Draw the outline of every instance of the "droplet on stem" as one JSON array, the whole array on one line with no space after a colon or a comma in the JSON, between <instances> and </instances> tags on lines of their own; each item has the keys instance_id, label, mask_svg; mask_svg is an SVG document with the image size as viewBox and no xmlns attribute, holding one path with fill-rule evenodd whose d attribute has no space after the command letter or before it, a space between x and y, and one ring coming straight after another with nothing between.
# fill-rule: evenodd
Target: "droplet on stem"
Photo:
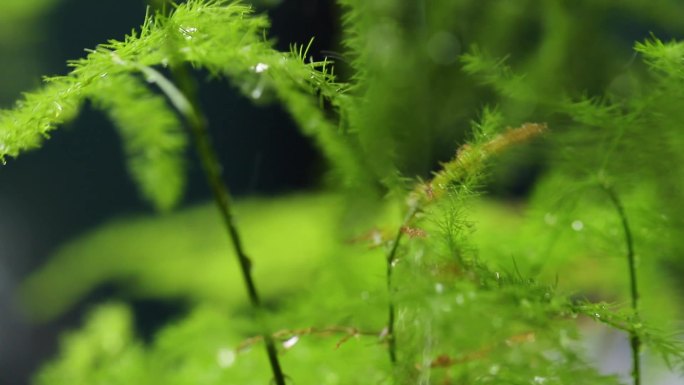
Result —
<instances>
[{"instance_id":1,"label":"droplet on stem","mask_svg":"<svg viewBox=\"0 0 684 385\"><path fill-rule=\"evenodd\" d=\"M296 345L299 340L299 336L296 335L288 339L282 343L283 348L288 349L289 349Z\"/></svg>"}]
</instances>

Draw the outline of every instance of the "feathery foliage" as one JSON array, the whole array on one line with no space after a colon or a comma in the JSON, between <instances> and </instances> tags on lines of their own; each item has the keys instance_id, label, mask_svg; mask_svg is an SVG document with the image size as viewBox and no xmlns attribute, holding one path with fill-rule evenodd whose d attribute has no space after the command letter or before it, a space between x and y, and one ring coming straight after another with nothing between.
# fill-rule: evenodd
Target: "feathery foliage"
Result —
<instances>
[{"instance_id":1,"label":"feathery foliage","mask_svg":"<svg viewBox=\"0 0 684 385\"><path fill-rule=\"evenodd\" d=\"M192 67L229 80L248 98L258 103L277 99L330 163L330 186L339 192L238 203L234 221L227 192L216 176L208 175L243 274L225 258L225 235L214 212L200 207L157 218L119 220L67 245L24 283L24 301L35 318L45 320L59 315L103 282L117 282L132 296L183 300L189 314L158 330L149 343L135 337L132 312L124 303L97 307L81 329L65 336L61 355L36 375L36 384L85 383L247 383L285 382L277 367L295 381L323 383L460 384L619 384L627 380L591 365L581 347L581 331L586 321L622 332L630 341L633 384L647 383L649 374L642 370L642 352L658 357L680 374L684 364L684 349L672 323L681 317L677 282L665 273L670 266L681 268L684 171L682 121L684 45L651 37L634 46L646 65L627 65L602 11L619 6L606 2L521 1L517 3L465 1L342 0L345 54L351 64L340 82L330 61L315 62L309 56L310 46L292 45L291 52L278 52L264 36L269 22L246 6L219 0L188 0L169 12L149 14L138 32L95 48L83 59L71 62L71 74L49 78L44 88L24 96L12 110L0 112L0 159L39 147L56 127L73 119L86 99L105 112L119 129L131 172L143 195L159 209L168 211L178 203L183 188L186 139L179 115L196 135L205 119L178 69ZM502 173L523 171L522 153L544 171L527 186L532 189L522 217L512 206L480 198ZM645 2L633 0L620 5L621 12L656 22L678 34L683 29L670 16L682 6L675 1L659 0L644 13ZM603 60L590 63L572 59L585 49ZM246 311L240 279L245 279L254 308ZM269 361L249 350L265 342ZM581 16L594 21L582 27L573 21Z\"/></svg>"},{"instance_id":2,"label":"feathery foliage","mask_svg":"<svg viewBox=\"0 0 684 385\"><path fill-rule=\"evenodd\" d=\"M144 94L142 86L134 86L131 78L147 67L188 63L197 68L203 68L215 75L235 79L239 83L251 85L245 88L250 98L259 99L265 93L274 92L282 101L306 133L331 150L331 162L341 163L347 169L358 166L348 161L354 157L343 140L335 140L336 131L315 103L313 93L320 89L323 96L330 96L335 87L325 69L326 63L304 63L305 52L280 53L272 49L270 43L262 39L262 32L269 24L264 17L251 16L251 8L222 1L191 1L178 6L168 18L159 13L148 17L139 32L134 32L123 41L113 41L99 46L83 59L72 62L73 71L67 76L49 78L49 86L32 93L27 93L14 109L0 113L0 159L18 156L21 152L38 147L53 129L75 117L83 100L97 95L96 104L105 109L123 132L132 173L141 186L141 192L159 208L169 208L177 202L182 184L182 140L167 108L125 108L126 88L130 96ZM141 137L133 138L130 133L141 131L130 124L148 120L153 122L144 130L147 144L159 148L147 148L145 155L141 153ZM107 101L104 87L117 90L118 94ZM169 186L159 187L159 177L168 178Z\"/></svg>"}]
</instances>

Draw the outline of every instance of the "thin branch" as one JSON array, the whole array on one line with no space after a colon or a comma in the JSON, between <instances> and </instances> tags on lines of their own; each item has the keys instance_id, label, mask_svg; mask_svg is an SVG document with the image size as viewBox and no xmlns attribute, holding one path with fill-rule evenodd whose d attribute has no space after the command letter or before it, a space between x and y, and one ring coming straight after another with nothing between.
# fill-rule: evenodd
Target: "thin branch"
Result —
<instances>
[{"instance_id":1,"label":"thin branch","mask_svg":"<svg viewBox=\"0 0 684 385\"><path fill-rule=\"evenodd\" d=\"M185 67L181 66L174 66L172 71L176 84L170 81L160 73L151 67L137 65L136 67L147 77L148 81L155 83L168 98L174 106L184 117L193 135L196 149L201 161L205 176L213 195L215 203L220 213L238 261L247 292L252 306L256 311L256 316L262 324L262 334L271 368L276 385L285 385L285 377L278 358L277 351L273 338L263 323L262 305L251 272L251 261L244 250L239 232L235 223L231 205L231 200L228 188L223 183L221 177L221 167L207 131L207 122L198 104L193 80Z\"/></svg>"},{"instance_id":2,"label":"thin branch","mask_svg":"<svg viewBox=\"0 0 684 385\"><path fill-rule=\"evenodd\" d=\"M634 316L636 319L640 319L639 310L639 294L637 282L636 261L632 234L628 219L622 203L614 189L606 183L602 183L601 186L608 196L620 218L622 223L626 246L627 246L627 258L629 270L631 303ZM631 348L633 369L632 374L634 385L641 385L641 372L639 356L642 343L641 338L636 332L632 331L630 334L630 344Z\"/></svg>"},{"instance_id":3,"label":"thin branch","mask_svg":"<svg viewBox=\"0 0 684 385\"><path fill-rule=\"evenodd\" d=\"M530 343L535 342L536 336L534 332L530 331L512 336L501 342L488 345L478 350L455 357L444 354L437 356L429 365L430 368L448 368L457 365L459 365L485 358L496 349L504 346L509 348L515 346L525 343ZM420 365L416 365L417 370L421 370L426 369Z\"/></svg>"},{"instance_id":4,"label":"thin branch","mask_svg":"<svg viewBox=\"0 0 684 385\"><path fill-rule=\"evenodd\" d=\"M362 336L381 337L381 333L373 331L364 331L354 327L340 326L330 326L328 327L311 327L299 329L284 329L271 334L271 336L274 340L287 341L295 337L299 337L311 335L326 336L337 334L343 334L342 338L336 343L335 348L337 349L343 344L352 338ZM238 354L239 353L264 340L263 335L249 338L242 341L235 350Z\"/></svg>"},{"instance_id":5,"label":"thin branch","mask_svg":"<svg viewBox=\"0 0 684 385\"><path fill-rule=\"evenodd\" d=\"M391 248L387 256L387 270L386 275L388 295L389 295L387 332L388 350L391 364L396 364L396 347L395 324L395 306L393 296L392 274L394 266L396 262L396 256L399 244L403 235L406 231L404 230L408 225L418 211L418 205L412 206L398 230L392 243Z\"/></svg>"},{"instance_id":6,"label":"thin branch","mask_svg":"<svg viewBox=\"0 0 684 385\"><path fill-rule=\"evenodd\" d=\"M467 144L459 148L453 160L443 164L443 169L434 175L433 179L426 183L417 185L415 189L409 194L409 210L397 231L386 259L387 263L387 271L386 276L389 299L387 333L389 355L391 363L395 364L397 360L396 353L397 348L395 330L395 306L393 295L392 275L399 244L404 234L422 237L424 232L417 231L409 226L418 211L445 195L451 184L462 182L465 178L478 172L483 168L486 160L500 153L517 144L527 141L544 133L547 129L546 123L524 123L518 128L508 128L488 141L472 145Z\"/></svg>"}]
</instances>

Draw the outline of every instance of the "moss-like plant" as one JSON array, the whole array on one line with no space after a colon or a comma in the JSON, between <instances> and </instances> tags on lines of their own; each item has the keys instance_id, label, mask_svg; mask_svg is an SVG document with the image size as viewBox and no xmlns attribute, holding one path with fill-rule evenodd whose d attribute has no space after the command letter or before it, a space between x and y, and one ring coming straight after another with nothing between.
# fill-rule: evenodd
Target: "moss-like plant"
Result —
<instances>
[{"instance_id":1,"label":"moss-like plant","mask_svg":"<svg viewBox=\"0 0 684 385\"><path fill-rule=\"evenodd\" d=\"M643 383L641 353L647 349L680 372L684 363L684 345L668 331L681 310L662 270L666 264L680 265L683 176L681 118L684 87L684 44L649 38L635 47L649 67L628 69L620 84L607 84L602 74L614 72L615 55L587 75L585 65L566 60L590 32L601 42L610 40L598 23L585 29L573 25L571 15L599 15L606 2L580 2L574 9L559 1L521 1L518 9L502 0L485 7L477 1L342 0L347 81L337 78L331 61L310 59L308 46L293 44L291 52L278 52L264 36L269 21L246 5L218 0L192 0L148 13L140 30L95 48L65 76L47 78L44 88L24 96L12 110L0 112L0 160L39 147L55 128L75 117L86 99L107 114L120 132L130 171L143 196L162 212L173 210L183 193L186 143L194 143L221 220L204 208L108 225L67 246L23 285L24 302L36 318L54 317L103 281L125 281L129 294L184 299L194 307L187 317L161 329L148 345L135 338L130 310L123 304L109 304L95 310L82 330L66 335L61 355L36 375L36 384L113 383L286 383L288 378L310 383L615 384L621 380L592 367L578 345L578 317L587 318L629 335L633 384ZM228 79L252 100L270 94L285 107L305 135L311 137L328 163L331 192L233 204L207 130L210 121L199 104L190 69L204 69L216 77ZM547 169L535 183L527 219L478 197L490 181L518 159L526 151ZM647 16L675 29L669 15L682 5L663 0ZM624 4L623 12L639 13L644 5L635 0ZM261 343L267 348L265 358L248 351ZM235 290L246 287L249 311ZM540 35L535 45L521 44L534 32ZM237 268L226 263L225 253L237 260ZM256 219L236 221L241 212ZM526 36L519 27L533 28Z\"/></svg>"}]
</instances>

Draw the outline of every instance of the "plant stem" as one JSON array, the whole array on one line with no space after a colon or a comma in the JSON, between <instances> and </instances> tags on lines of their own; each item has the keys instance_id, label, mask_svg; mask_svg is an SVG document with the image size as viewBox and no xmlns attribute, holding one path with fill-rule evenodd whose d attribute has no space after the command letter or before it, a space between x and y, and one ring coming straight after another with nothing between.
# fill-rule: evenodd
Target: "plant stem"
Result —
<instances>
[{"instance_id":1,"label":"plant stem","mask_svg":"<svg viewBox=\"0 0 684 385\"><path fill-rule=\"evenodd\" d=\"M622 223L627 249L627 258L629 267L630 281L630 287L631 303L634 316L638 321L639 317L639 293L637 284L636 261L634 249L632 233L627 216L625 212L624 207L617 194L612 187L605 183L601 186L607 194L618 214ZM641 347L641 340L639 336L635 331L630 331L630 343L632 354L632 361L633 367L632 376L634 385L641 385L641 372L639 354Z\"/></svg>"},{"instance_id":2,"label":"plant stem","mask_svg":"<svg viewBox=\"0 0 684 385\"><path fill-rule=\"evenodd\" d=\"M387 257L387 272L386 272L388 296L389 296L388 303L388 320L387 329L388 349L390 361L393 365L396 363L396 339L394 334L395 314L395 309L393 296L392 279L393 264L396 260L396 252L403 233L400 228L396 235L392 245L392 247Z\"/></svg>"},{"instance_id":3,"label":"plant stem","mask_svg":"<svg viewBox=\"0 0 684 385\"><path fill-rule=\"evenodd\" d=\"M414 216L418 210L417 206L410 207L410 209L398 230L393 241L391 248L387 256L387 270L386 274L388 295L389 296L387 333L389 357L392 364L396 364L397 359L396 354L395 317L395 306L393 296L392 276L394 265L396 261L396 255L398 247L404 232L403 229L410 221Z\"/></svg>"},{"instance_id":4,"label":"plant stem","mask_svg":"<svg viewBox=\"0 0 684 385\"><path fill-rule=\"evenodd\" d=\"M139 68L147 77L149 81L156 83L169 99L174 106L185 118L194 138L195 147L199 156L206 179L212 192L215 203L220 213L238 261L251 305L256 312L262 327L262 334L271 368L276 385L285 385L285 376L280 365L274 340L268 328L263 324L262 305L251 272L252 263L244 250L239 232L235 223L231 207L231 200L228 188L223 183L221 177L221 167L207 131L207 122L198 104L194 81L184 66L176 66L172 68L172 74L177 86L153 68L141 66Z\"/></svg>"}]
</instances>

